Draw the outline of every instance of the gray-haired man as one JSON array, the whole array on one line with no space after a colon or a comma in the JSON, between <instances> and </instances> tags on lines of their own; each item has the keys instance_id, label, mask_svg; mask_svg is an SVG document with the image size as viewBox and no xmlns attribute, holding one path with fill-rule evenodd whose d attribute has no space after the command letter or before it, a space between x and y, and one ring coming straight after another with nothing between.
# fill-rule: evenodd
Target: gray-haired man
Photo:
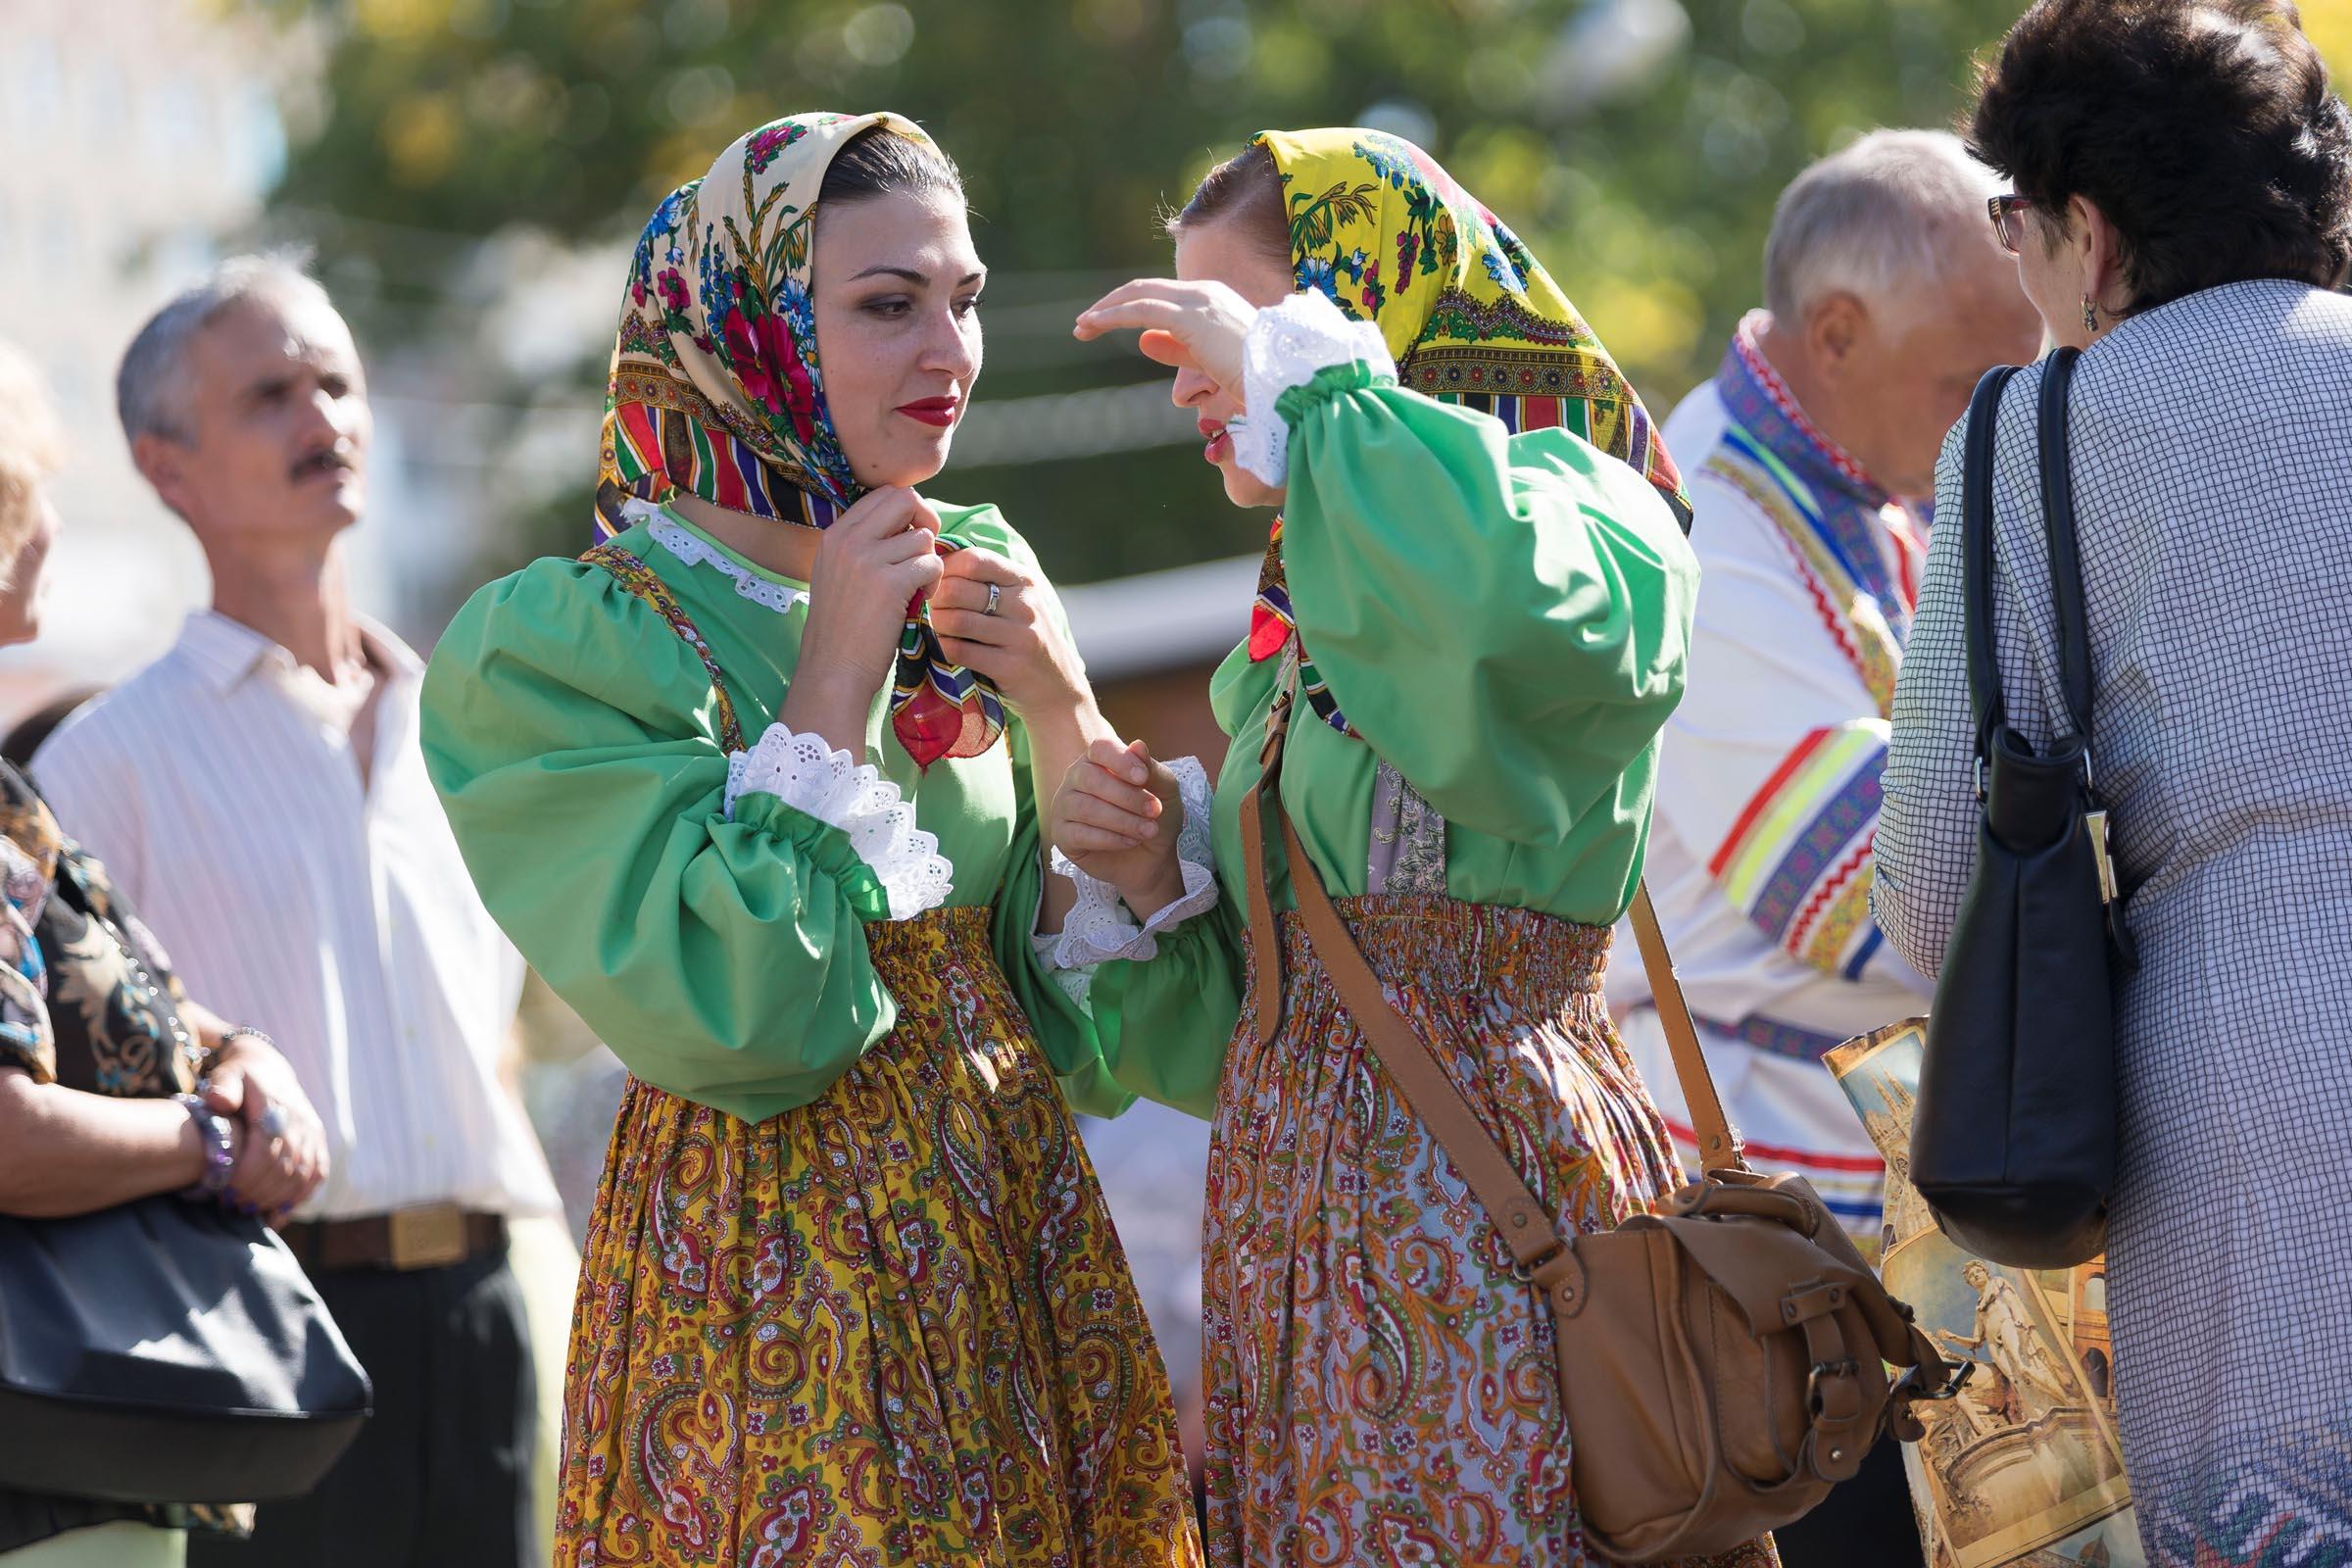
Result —
<instances>
[{"instance_id":1,"label":"gray-haired man","mask_svg":"<svg viewBox=\"0 0 2352 1568\"><path fill-rule=\"evenodd\" d=\"M1803 1173L1866 1248L1877 1246L1885 1167L1820 1056L1844 1039L1926 1009L1930 986L1883 942L1870 913L1871 857L1894 682L1914 605L1938 448L1987 368L2036 357L2040 326L1989 226L1984 200L1997 186L1952 135L1883 129L1805 170L1780 198L1764 262L1766 307L1741 322L1713 381L1696 389L1668 419L1664 435L1688 481L1702 577L1685 699L1667 730L1645 872L1726 1106L1763 1164ZM1636 1004L1623 1035L1690 1161L1687 1115L1654 1010ZM1901 1562L1859 1542L1848 1519L1838 1540L1812 1546L1810 1522L1782 1537L1788 1562ZM1617 1002L1644 1002L1637 968L1612 972ZM1892 1553L1912 1535L1905 1509L1888 1512Z\"/></svg>"},{"instance_id":2,"label":"gray-haired man","mask_svg":"<svg viewBox=\"0 0 2352 1568\"><path fill-rule=\"evenodd\" d=\"M63 826L101 856L201 996L276 1038L327 1125L335 1172L285 1232L375 1382L376 1416L312 1497L264 1507L252 1542L199 1541L195 1562L366 1565L520 1564L540 1557L528 1494L537 1412L520 1292L506 1259L505 1220L558 1204L542 1156L501 1071L521 964L477 901L423 770L416 738L416 656L348 604L343 537L362 514L371 419L353 337L319 285L280 259L232 261L160 311L132 343L119 376L119 407L138 468L195 535L213 570L213 607L193 613L167 655L67 721L32 762Z\"/></svg>"}]
</instances>

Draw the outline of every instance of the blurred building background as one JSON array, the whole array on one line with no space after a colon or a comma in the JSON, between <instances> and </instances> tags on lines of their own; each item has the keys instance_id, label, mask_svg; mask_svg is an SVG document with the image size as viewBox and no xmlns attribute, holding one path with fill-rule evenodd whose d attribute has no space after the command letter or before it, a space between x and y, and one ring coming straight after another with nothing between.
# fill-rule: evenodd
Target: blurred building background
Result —
<instances>
[{"instance_id":1,"label":"blurred building background","mask_svg":"<svg viewBox=\"0 0 2352 1568\"><path fill-rule=\"evenodd\" d=\"M54 495L67 519L44 638L0 656L0 724L63 691L111 683L162 649L208 590L199 554L132 472L112 412L113 368L143 316L219 255L263 244L306 246L361 337L378 420L371 514L357 536L359 599L422 649L471 588L536 555L581 548L592 487L604 368L627 247L657 200L746 128L793 110L894 108L925 123L963 167L986 260L987 371L939 494L1000 502L1060 583L1113 720L1169 755L1222 751L1202 699L1206 673L1243 631L1267 517L1226 507L1157 368L1128 348L1074 343L1070 318L1108 285L1169 265L1160 220L1203 170L1264 125L1373 123L1421 141L1531 243L1662 416L1712 368L1738 317L1758 301L1761 246L1778 189L1808 161L1877 124L1949 124L1965 103L1976 57L2013 21L2024 0L0 0L0 329L46 368L76 448ZM593 1179L618 1071L543 992L526 1024L542 1065L525 1086L573 1198ZM1147 1121L1157 1161L1118 1152L1144 1192L1177 1193L1198 1163L1200 1130L1171 1115ZM1191 1241L1181 1213L1125 1218L1141 1271L1182 1271ZM2339 67L2352 70L2352 0L2306 0L2306 25ZM1146 1284L1162 1313L1198 1285L1172 1276Z\"/></svg>"}]
</instances>

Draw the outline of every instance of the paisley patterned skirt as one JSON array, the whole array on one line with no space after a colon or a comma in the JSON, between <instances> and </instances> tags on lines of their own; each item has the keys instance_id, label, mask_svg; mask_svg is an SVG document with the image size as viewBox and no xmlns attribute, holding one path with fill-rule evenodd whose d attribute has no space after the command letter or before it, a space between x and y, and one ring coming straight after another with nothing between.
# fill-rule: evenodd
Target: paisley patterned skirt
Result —
<instances>
[{"instance_id":1,"label":"paisley patterned skirt","mask_svg":"<svg viewBox=\"0 0 2352 1568\"><path fill-rule=\"evenodd\" d=\"M814 1103L754 1125L632 1081L619 1112L586 1245L568 1358L556 1560L560 1566L989 1565L993 1568L1194 1565L1201 1559L1165 1374L1071 1116L991 954L985 908L949 908L866 931L876 970L899 1003L899 1024Z\"/></svg>"},{"instance_id":2,"label":"paisley patterned skirt","mask_svg":"<svg viewBox=\"0 0 2352 1568\"><path fill-rule=\"evenodd\" d=\"M1203 1290L1210 1562L1224 1568L1322 1565L1573 1568L1601 1562L1581 1530L1547 1312L1533 1290L1510 1280L1508 1254L1473 1194L1376 1063L1294 914L1281 916L1286 985L1285 1026L1269 1048L1252 1040L1248 1003L1224 1071L1208 1167ZM1666 1132L1609 1023L1599 990L1611 933L1533 912L1430 897L1386 896L1337 900L1365 956L1534 1190L1562 1221L1586 1232L1607 1229L1672 1191L1681 1181ZM1778 1558L1768 1538L1712 1561L1726 1568L1771 1568Z\"/></svg>"}]
</instances>

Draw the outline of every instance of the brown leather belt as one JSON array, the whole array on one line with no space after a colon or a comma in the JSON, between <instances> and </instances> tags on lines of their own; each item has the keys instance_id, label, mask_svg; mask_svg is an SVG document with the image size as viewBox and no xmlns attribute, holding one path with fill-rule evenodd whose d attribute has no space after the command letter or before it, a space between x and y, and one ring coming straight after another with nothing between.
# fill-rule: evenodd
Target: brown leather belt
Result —
<instances>
[{"instance_id":1,"label":"brown leather belt","mask_svg":"<svg viewBox=\"0 0 2352 1568\"><path fill-rule=\"evenodd\" d=\"M507 1248L507 1225L502 1215L462 1209L454 1204L424 1204L361 1218L296 1223L279 1232L306 1272L318 1273L369 1268L404 1271L450 1266Z\"/></svg>"}]
</instances>

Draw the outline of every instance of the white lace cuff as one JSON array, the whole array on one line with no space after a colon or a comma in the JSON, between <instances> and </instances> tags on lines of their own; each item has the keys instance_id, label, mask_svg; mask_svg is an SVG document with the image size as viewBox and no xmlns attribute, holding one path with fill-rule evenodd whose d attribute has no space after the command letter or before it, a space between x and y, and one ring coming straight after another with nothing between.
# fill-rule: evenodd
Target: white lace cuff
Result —
<instances>
[{"instance_id":1,"label":"white lace cuff","mask_svg":"<svg viewBox=\"0 0 2352 1568\"><path fill-rule=\"evenodd\" d=\"M1177 778L1184 819L1176 847L1185 892L1139 925L1113 887L1079 870L1057 848L1051 858L1054 871L1075 883L1079 895L1046 962L1052 969L1081 970L1111 959L1150 959L1157 956L1156 935L1212 906L1217 901L1211 832L1212 790L1201 763L1194 757L1175 759L1168 765Z\"/></svg>"},{"instance_id":2,"label":"white lace cuff","mask_svg":"<svg viewBox=\"0 0 2352 1568\"><path fill-rule=\"evenodd\" d=\"M1337 366L1365 363L1377 375L1395 379L1396 367L1377 325L1348 319L1328 295L1312 287L1259 311L1247 334L1244 351L1244 416L1228 425L1237 461L1246 470L1270 486L1286 484L1290 428L1276 407L1283 392L1310 381L1318 371Z\"/></svg>"},{"instance_id":3,"label":"white lace cuff","mask_svg":"<svg viewBox=\"0 0 2352 1568\"><path fill-rule=\"evenodd\" d=\"M821 735L793 733L780 723L770 725L751 751L730 753L723 809L732 820L739 798L746 793L764 793L842 833L859 861L871 871L887 899L889 919L903 921L943 905L952 890L953 864L937 853L937 836L915 827L915 807L904 800L898 784L881 777L874 765L856 762L847 751L831 750Z\"/></svg>"}]
</instances>

